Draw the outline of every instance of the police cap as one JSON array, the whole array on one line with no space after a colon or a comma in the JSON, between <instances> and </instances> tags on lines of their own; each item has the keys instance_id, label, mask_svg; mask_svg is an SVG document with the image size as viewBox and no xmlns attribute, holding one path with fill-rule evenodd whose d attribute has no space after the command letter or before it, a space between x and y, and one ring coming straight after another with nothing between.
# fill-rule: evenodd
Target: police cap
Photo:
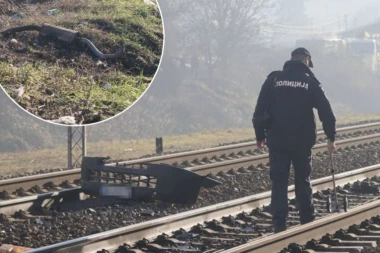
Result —
<instances>
[{"instance_id":1,"label":"police cap","mask_svg":"<svg viewBox=\"0 0 380 253\"><path fill-rule=\"evenodd\" d=\"M311 67L313 67L313 62L311 60L311 55L309 51L306 48L300 47L296 49L291 53L291 56L298 55L302 55L309 56L310 58L309 67L313 68Z\"/></svg>"}]
</instances>

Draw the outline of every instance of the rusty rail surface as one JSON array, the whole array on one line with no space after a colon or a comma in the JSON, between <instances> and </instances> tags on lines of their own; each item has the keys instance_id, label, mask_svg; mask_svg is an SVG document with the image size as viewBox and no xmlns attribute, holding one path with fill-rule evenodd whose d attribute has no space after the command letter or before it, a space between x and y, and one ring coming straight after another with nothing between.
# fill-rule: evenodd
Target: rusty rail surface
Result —
<instances>
[{"instance_id":1,"label":"rusty rail surface","mask_svg":"<svg viewBox=\"0 0 380 253\"><path fill-rule=\"evenodd\" d=\"M200 160L206 157L210 158L214 156L218 157L225 154L244 152L256 150L256 142L249 142L239 144L223 146L219 147L179 153L154 157L141 159L137 159L118 163L130 167L136 166L142 163L180 163L186 160ZM70 182L80 179L80 169L72 169L63 171L10 179L0 181L0 192L4 191L13 192L19 188L28 189L36 185L40 186L50 182L55 184L59 184L66 180ZM246 157L239 157L232 159L195 166L186 168L202 175L216 172L225 171L232 169L237 169L241 167L268 163L268 153L263 152ZM340 138L348 138L347 135L360 134L371 134L359 137L341 140L336 142L338 148L344 148L352 146L380 141L380 134L372 134L380 131L380 122L370 124L341 128L337 132ZM314 154L320 152L324 152L326 148L326 143L320 143L315 146L313 150ZM324 132L318 132L318 139L322 138ZM115 163L111 163L110 165L115 165Z\"/></svg>"},{"instance_id":2,"label":"rusty rail surface","mask_svg":"<svg viewBox=\"0 0 380 253\"><path fill-rule=\"evenodd\" d=\"M270 204L271 191L217 204L145 222L84 237L52 245L31 250L30 253L55 252L70 252L74 253L79 252L83 253L87 252L92 253L102 249L112 250L125 243L131 244L143 238L151 239L165 233L169 234L175 230L182 228L186 230L190 228L194 225L208 220L219 219L224 216L233 215L243 212L248 212L256 208ZM294 240L288 234L295 230L294 235L304 236L298 232L303 230L306 238L310 238L310 234L313 230L318 231L318 227L327 222L325 221L333 222L335 230L337 225L341 226L342 217L346 217L352 220L353 215L361 214L358 219L362 219L366 215L373 215L373 210L379 207L380 202L375 202L366 206L352 209L342 215L332 214L306 226L298 227L276 235L263 238L259 238L250 244L240 246L236 250L244 249L253 252L274 252L275 247L268 251L268 248L264 248L264 251L255 251L272 243L279 247L285 247L290 240ZM371 166L339 174L336 175L336 186L342 186L347 183L367 179L380 174L380 164L377 165ZM331 176L323 178L312 180L313 192L324 190L333 186L332 180ZM288 188L288 198L295 198L295 190L293 185ZM249 252L247 251L228 251L231 252ZM326 231L323 227L319 232ZM363 210L367 210L367 214Z\"/></svg>"}]
</instances>

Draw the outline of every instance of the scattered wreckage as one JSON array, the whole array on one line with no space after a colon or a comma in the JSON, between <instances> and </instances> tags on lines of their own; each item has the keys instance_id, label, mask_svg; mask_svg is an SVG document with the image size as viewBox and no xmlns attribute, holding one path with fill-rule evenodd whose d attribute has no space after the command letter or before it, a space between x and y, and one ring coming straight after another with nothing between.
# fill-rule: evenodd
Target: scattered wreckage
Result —
<instances>
[{"instance_id":1,"label":"scattered wreckage","mask_svg":"<svg viewBox=\"0 0 380 253\"><path fill-rule=\"evenodd\" d=\"M182 204L194 204L197 200L199 192L201 187L210 188L221 184L221 183L206 176L202 176L189 170L166 164L142 163L138 169L134 168L129 168L116 164L116 166L105 165L106 158L88 157L84 157L82 162L81 173L81 187L83 192L91 195L117 197L128 199L154 199L167 202Z\"/></svg>"},{"instance_id":2,"label":"scattered wreckage","mask_svg":"<svg viewBox=\"0 0 380 253\"><path fill-rule=\"evenodd\" d=\"M169 203L188 205L192 205L196 203L201 187L208 188L212 188L222 183L209 177L199 175L185 168L181 168L166 164L145 163L139 164L139 168L128 168L122 164L106 165L105 162L110 158L94 157L85 157L82 159L81 172L81 186L76 188L48 194L50 196L38 196L27 211L31 213L45 209L50 209L63 212L97 207L107 205L128 203L130 201L141 201L145 202L158 201Z\"/></svg>"}]
</instances>

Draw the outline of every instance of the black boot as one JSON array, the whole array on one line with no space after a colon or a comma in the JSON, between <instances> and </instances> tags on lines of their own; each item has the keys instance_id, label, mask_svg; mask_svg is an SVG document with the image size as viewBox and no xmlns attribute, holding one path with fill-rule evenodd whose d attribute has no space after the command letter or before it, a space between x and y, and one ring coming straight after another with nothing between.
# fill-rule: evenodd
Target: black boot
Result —
<instances>
[{"instance_id":1,"label":"black boot","mask_svg":"<svg viewBox=\"0 0 380 253\"><path fill-rule=\"evenodd\" d=\"M300 221L301 225L303 225L314 221L316 217L315 215L312 215L306 218L301 218Z\"/></svg>"},{"instance_id":2,"label":"black boot","mask_svg":"<svg viewBox=\"0 0 380 253\"><path fill-rule=\"evenodd\" d=\"M286 226L275 226L274 231L274 233L278 233L282 232L286 230Z\"/></svg>"}]
</instances>

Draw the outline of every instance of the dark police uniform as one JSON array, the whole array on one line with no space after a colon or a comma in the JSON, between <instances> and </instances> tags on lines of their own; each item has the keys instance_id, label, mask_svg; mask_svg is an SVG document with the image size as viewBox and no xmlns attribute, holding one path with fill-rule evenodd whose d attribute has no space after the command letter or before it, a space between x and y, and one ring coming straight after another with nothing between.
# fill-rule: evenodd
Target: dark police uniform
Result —
<instances>
[{"instance_id":1,"label":"dark police uniform","mask_svg":"<svg viewBox=\"0 0 380 253\"><path fill-rule=\"evenodd\" d=\"M286 230L286 219L288 215L287 189L290 166L292 162L295 172L295 191L302 225L315 219L310 178L312 167L312 148L316 142L316 126L313 108L318 110L319 117L322 122L324 132L331 141L335 141L336 130L335 117L329 102L320 83L315 77L308 66L300 61L290 60L285 63L282 71L275 71L270 74L261 89L253 117L253 122L257 141L266 140L266 144L269 149L270 167L270 176L272 183L271 210L275 232ZM306 49L300 48L291 53L311 55Z\"/></svg>"}]
</instances>

